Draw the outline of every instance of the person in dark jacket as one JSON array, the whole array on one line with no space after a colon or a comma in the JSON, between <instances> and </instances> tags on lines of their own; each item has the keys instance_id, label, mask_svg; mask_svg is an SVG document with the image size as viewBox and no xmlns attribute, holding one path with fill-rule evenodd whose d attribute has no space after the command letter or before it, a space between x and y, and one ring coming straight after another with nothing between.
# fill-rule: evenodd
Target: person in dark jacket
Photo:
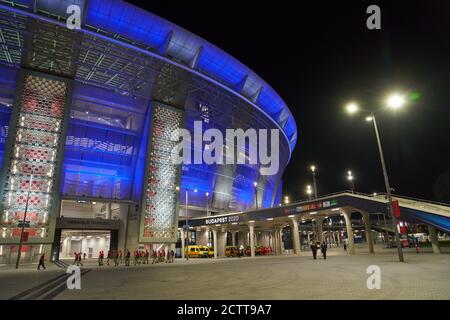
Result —
<instances>
[{"instance_id":1,"label":"person in dark jacket","mask_svg":"<svg viewBox=\"0 0 450 320\"><path fill-rule=\"evenodd\" d=\"M317 257L317 245L313 242L311 242L311 246L310 246L312 251L313 257L315 260Z\"/></svg>"},{"instance_id":2,"label":"person in dark jacket","mask_svg":"<svg viewBox=\"0 0 450 320\"><path fill-rule=\"evenodd\" d=\"M39 260L38 268L36 269L40 270L41 265L45 271L46 268L44 264L45 258L45 254L42 254Z\"/></svg>"},{"instance_id":3,"label":"person in dark jacket","mask_svg":"<svg viewBox=\"0 0 450 320\"><path fill-rule=\"evenodd\" d=\"M324 241L321 246L321 251L324 259L326 259L326 255L328 246L327 245L325 241Z\"/></svg>"},{"instance_id":4,"label":"person in dark jacket","mask_svg":"<svg viewBox=\"0 0 450 320\"><path fill-rule=\"evenodd\" d=\"M131 254L129 250L127 248L127 251L125 257L125 266L129 266L130 264L130 258Z\"/></svg>"}]
</instances>

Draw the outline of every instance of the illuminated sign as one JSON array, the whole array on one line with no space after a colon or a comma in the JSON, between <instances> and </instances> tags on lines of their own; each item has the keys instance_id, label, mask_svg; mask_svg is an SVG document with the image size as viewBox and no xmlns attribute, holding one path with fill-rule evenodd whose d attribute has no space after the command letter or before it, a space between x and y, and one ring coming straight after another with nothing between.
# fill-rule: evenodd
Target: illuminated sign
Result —
<instances>
[{"instance_id":1,"label":"illuminated sign","mask_svg":"<svg viewBox=\"0 0 450 320\"><path fill-rule=\"evenodd\" d=\"M329 201L319 202L296 207L288 208L284 210L284 213L287 214L297 213L307 211L320 209L327 208L334 206L338 204L337 200L331 200Z\"/></svg>"},{"instance_id":2,"label":"illuminated sign","mask_svg":"<svg viewBox=\"0 0 450 320\"><path fill-rule=\"evenodd\" d=\"M234 222L238 222L239 220L239 216L227 216L225 217L221 217L206 219L205 221L206 225L215 224L220 224Z\"/></svg>"}]
</instances>

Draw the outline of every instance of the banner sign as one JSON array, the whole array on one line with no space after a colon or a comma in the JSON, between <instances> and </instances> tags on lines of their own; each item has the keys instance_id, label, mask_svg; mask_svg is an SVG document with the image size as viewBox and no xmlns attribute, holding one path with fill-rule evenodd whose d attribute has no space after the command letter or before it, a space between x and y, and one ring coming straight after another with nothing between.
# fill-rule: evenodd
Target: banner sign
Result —
<instances>
[{"instance_id":1,"label":"banner sign","mask_svg":"<svg viewBox=\"0 0 450 320\"><path fill-rule=\"evenodd\" d=\"M312 210L323 209L338 205L338 204L337 200L328 200L330 201L319 202L291 208L286 208L284 212L287 214L303 212Z\"/></svg>"}]
</instances>

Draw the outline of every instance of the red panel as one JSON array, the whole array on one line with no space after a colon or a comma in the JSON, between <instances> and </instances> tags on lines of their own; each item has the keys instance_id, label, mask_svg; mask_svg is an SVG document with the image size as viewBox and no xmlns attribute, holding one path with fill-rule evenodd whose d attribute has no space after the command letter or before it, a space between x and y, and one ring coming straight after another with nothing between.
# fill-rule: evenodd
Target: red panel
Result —
<instances>
[{"instance_id":1,"label":"red panel","mask_svg":"<svg viewBox=\"0 0 450 320\"><path fill-rule=\"evenodd\" d=\"M393 213L394 217L399 218L400 218L400 208L399 203L396 199L395 201L392 201L392 205Z\"/></svg>"}]
</instances>

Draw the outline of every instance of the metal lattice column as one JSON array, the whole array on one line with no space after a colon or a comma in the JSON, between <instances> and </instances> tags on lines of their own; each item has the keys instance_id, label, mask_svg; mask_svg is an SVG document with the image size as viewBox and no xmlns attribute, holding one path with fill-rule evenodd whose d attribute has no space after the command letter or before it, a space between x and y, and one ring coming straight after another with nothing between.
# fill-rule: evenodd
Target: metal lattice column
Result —
<instances>
[{"instance_id":1,"label":"metal lattice column","mask_svg":"<svg viewBox=\"0 0 450 320\"><path fill-rule=\"evenodd\" d=\"M52 243L56 216L59 206L59 197L60 181L66 124L68 113L68 103L72 88L72 81L67 79L43 74L22 69L20 77L18 91L12 114L8 138L0 180L0 188L1 210L0 223L2 231L0 235L0 243L17 243L20 239L21 227L25 216L25 226L29 236L29 243Z\"/></svg>"}]
</instances>

